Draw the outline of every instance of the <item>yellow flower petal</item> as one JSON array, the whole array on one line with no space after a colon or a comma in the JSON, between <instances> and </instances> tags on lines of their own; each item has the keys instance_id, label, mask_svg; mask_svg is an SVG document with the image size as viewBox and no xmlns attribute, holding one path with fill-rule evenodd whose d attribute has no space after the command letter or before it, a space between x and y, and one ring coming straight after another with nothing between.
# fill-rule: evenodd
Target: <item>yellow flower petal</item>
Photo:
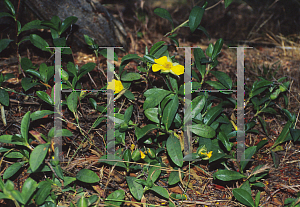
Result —
<instances>
[{"instance_id":1,"label":"yellow flower petal","mask_svg":"<svg viewBox=\"0 0 300 207\"><path fill-rule=\"evenodd\" d=\"M208 158L211 158L212 154L212 151L211 151L207 154Z\"/></svg>"},{"instance_id":2,"label":"yellow flower petal","mask_svg":"<svg viewBox=\"0 0 300 207\"><path fill-rule=\"evenodd\" d=\"M116 94L122 91L124 88L121 82L121 81L113 79L112 82L108 82L107 90L108 89L109 89L113 90L115 94Z\"/></svg>"},{"instance_id":3,"label":"yellow flower petal","mask_svg":"<svg viewBox=\"0 0 300 207\"><path fill-rule=\"evenodd\" d=\"M173 66L171 69L172 73L176 74L177 75L185 74L184 73L184 66L180 65L175 65L177 66Z\"/></svg>"},{"instance_id":4,"label":"yellow flower petal","mask_svg":"<svg viewBox=\"0 0 300 207\"><path fill-rule=\"evenodd\" d=\"M144 159L146 156L140 149L141 157L141 159Z\"/></svg>"},{"instance_id":5,"label":"yellow flower petal","mask_svg":"<svg viewBox=\"0 0 300 207\"><path fill-rule=\"evenodd\" d=\"M153 72L157 72L157 71L161 70L162 73L167 73L171 72L171 73L176 75L180 75L184 73L184 66L180 65L177 63L172 63L172 61L169 57L165 56L162 57L158 59L154 59L154 60L156 64L153 64L152 67Z\"/></svg>"},{"instance_id":6,"label":"yellow flower petal","mask_svg":"<svg viewBox=\"0 0 300 207\"><path fill-rule=\"evenodd\" d=\"M167 61L168 63L167 56L164 56L158 59L154 59L155 63L162 65L164 65Z\"/></svg>"},{"instance_id":7,"label":"yellow flower petal","mask_svg":"<svg viewBox=\"0 0 300 207\"><path fill-rule=\"evenodd\" d=\"M156 72L164 68L162 67L164 66L162 66L158 64L153 64L152 67L153 72Z\"/></svg>"}]
</instances>

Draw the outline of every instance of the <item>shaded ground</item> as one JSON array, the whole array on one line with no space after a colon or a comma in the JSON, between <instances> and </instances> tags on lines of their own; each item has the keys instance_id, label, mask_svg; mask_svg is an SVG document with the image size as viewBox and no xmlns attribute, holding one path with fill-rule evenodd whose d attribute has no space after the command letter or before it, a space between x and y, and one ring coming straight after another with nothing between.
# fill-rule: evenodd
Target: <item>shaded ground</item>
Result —
<instances>
[{"instance_id":1,"label":"shaded ground","mask_svg":"<svg viewBox=\"0 0 300 207\"><path fill-rule=\"evenodd\" d=\"M254 27L255 22L263 21L253 14L247 5L235 4L224 13L221 5L208 11L220 14L213 18L209 15L203 19L203 25L209 32L212 30L211 36L215 38L223 37L226 41L219 59L217 69L225 72L235 78L236 70L236 53L234 49L228 49L228 45L232 45L236 42L243 42L239 45L249 46L249 40L254 49L245 49L245 83L251 85L262 73L264 66L268 73L265 77L271 74L270 80L277 79L285 76L292 82L289 91L289 105L285 108L299 116L300 102L300 78L299 71L300 55L298 42L299 36L290 33L290 38L281 36L276 29L271 30L266 27ZM289 142L282 145L284 150L277 153L280 164L275 169L270 153L265 152L274 142L280 133L286 121L284 116L265 116L269 133L268 139L258 123L255 128L262 133L258 134L251 134L246 137L246 146L253 146L266 137L270 142L265 146L253 157L254 161L250 170L261 163L270 166L269 176L263 181L266 187L258 190L262 191L260 206L283 206L284 200L289 197L295 197L300 188L299 162L300 144ZM92 169L99 173L102 184L91 187L85 186L87 191L91 194L97 193L103 197L108 195L115 189L123 189L126 193L126 202L123 206L139 206L132 197L124 179L126 173L97 163L97 161L104 151L103 141L106 127L95 130L90 134L92 138L91 143L82 142L83 138L74 124L74 117L66 111L64 118L70 122L63 126L74 132L75 138L64 138L64 157L66 162L62 164L65 173L74 176L82 168ZM199 167L194 167L190 170L191 179L186 193L188 197L186 201L178 201L177 205L188 206L242 206L234 199L231 188L239 186L238 182L230 186L223 185L212 179L213 169L208 163L203 162L199 166L210 174L204 173ZM150 18L151 9L145 6L145 17L138 22L133 18L140 19L135 10L123 14L123 19L127 26L128 31L129 53L136 53L142 57L146 46L150 48L154 43L160 40L170 41L162 36L170 29L164 26L166 22L156 17ZM20 133L18 127L24 114L28 111L36 111L41 107L46 110L48 106L38 99L15 93L10 93L11 102L6 114L7 126L0 122L0 134L9 134ZM191 36L184 28L180 32L180 46L199 46L204 50L210 42L215 42L216 38L208 41L201 32ZM80 107L80 124L83 129L89 129L97 117L97 112L91 108L87 101L83 100ZM12 54L12 58L1 58L1 73L18 73L17 63ZM100 64L99 70L91 72L93 79L98 86L102 87L104 78L100 70L106 67L105 57L98 60ZM74 55L75 64L81 65L95 60L94 56L76 51ZM50 116L44 123L31 123L32 128L44 134L54 125ZM142 105L142 98L135 106L135 110L142 113L134 113L134 118L137 123L143 124ZM16 78L2 86L9 88L22 93L20 80ZM146 202L158 205L165 205L163 200L155 195L146 193ZM173 14L181 20L188 19L186 13L179 12L188 6L179 6L172 8ZM168 187L166 182L160 181L160 185L168 188L169 193L183 194L183 186ZM29 56L34 64L39 64L48 60L28 52L22 56ZM15 178L16 187L20 188L26 178L25 174ZM133 130L126 137L127 146L135 142ZM1 174L12 163L4 160L1 164ZM179 60L183 62L184 53L181 49L176 54ZM122 97L116 105L127 107L127 103ZM137 97L142 92L142 88L135 87L133 92ZM127 70L136 70L137 64L132 63L127 66ZM187 167L183 170L187 173L182 183L187 186L188 172ZM88 79L82 87L94 87ZM66 202L77 199L71 195L67 195ZM246 115L246 120L253 116L251 109ZM117 12L122 10L122 5L111 11ZM241 11L235 15L230 9ZM284 105L283 100L279 100L277 105ZM231 20L226 20L226 16L231 15ZM286 49L276 46L290 46ZM136 9L141 9L141 5L136 5ZM34 91L29 91L29 95L34 95ZM0 201L5 206L9 206L4 201ZM300 128L299 120L296 127ZM119 54L119 59L125 54ZM180 14L176 15L176 9ZM253 35L251 31L257 31Z\"/></svg>"}]
</instances>

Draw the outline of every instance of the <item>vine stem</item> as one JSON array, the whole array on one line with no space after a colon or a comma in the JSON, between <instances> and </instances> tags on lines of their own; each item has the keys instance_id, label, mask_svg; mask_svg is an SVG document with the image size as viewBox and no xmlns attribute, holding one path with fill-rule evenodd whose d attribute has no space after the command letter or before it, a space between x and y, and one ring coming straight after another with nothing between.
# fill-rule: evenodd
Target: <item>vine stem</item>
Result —
<instances>
[{"instance_id":1,"label":"vine stem","mask_svg":"<svg viewBox=\"0 0 300 207\"><path fill-rule=\"evenodd\" d=\"M172 29L172 31L165 34L164 37L166 37L173 33L180 28L185 24L189 22L189 19L185 21L178 26L176 28ZM209 10L215 7L219 4L223 2L224 2L224 0L220 0L220 1L210 7L204 10Z\"/></svg>"}]
</instances>

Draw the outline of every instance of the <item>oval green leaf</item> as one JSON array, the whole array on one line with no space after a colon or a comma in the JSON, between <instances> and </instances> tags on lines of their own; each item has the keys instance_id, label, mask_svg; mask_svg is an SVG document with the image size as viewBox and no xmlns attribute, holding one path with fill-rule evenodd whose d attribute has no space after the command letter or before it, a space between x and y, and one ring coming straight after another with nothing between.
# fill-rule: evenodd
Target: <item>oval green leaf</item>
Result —
<instances>
[{"instance_id":1,"label":"oval green leaf","mask_svg":"<svg viewBox=\"0 0 300 207\"><path fill-rule=\"evenodd\" d=\"M166 19L172 24L172 28L174 28L173 22L172 18L170 14L166 9L162 8L156 8L154 11L154 13L162 18ZM151 55L151 52L150 53Z\"/></svg>"},{"instance_id":2,"label":"oval green leaf","mask_svg":"<svg viewBox=\"0 0 300 207\"><path fill-rule=\"evenodd\" d=\"M183 154L182 154L180 142L178 138L177 138L172 134L171 134L168 139L166 144L167 150L168 153L171 159L177 166L182 167L183 163Z\"/></svg>"},{"instance_id":3,"label":"oval green leaf","mask_svg":"<svg viewBox=\"0 0 300 207\"><path fill-rule=\"evenodd\" d=\"M44 160L47 154L48 149L50 145L51 144L45 143L47 144L42 144L37 146L32 152L29 160L30 166L33 172L37 170Z\"/></svg>"},{"instance_id":4,"label":"oval green leaf","mask_svg":"<svg viewBox=\"0 0 300 207\"><path fill-rule=\"evenodd\" d=\"M246 190L237 188L232 190L233 194L238 201L245 205L250 207L254 207L254 205L255 207L254 202L252 197Z\"/></svg>"},{"instance_id":5,"label":"oval green leaf","mask_svg":"<svg viewBox=\"0 0 300 207\"><path fill-rule=\"evenodd\" d=\"M242 178L243 178L247 177L245 176L244 175L240 173L235 171L225 170L219 170L213 174L213 177L223 181L227 181L238 180Z\"/></svg>"},{"instance_id":6,"label":"oval green leaf","mask_svg":"<svg viewBox=\"0 0 300 207\"><path fill-rule=\"evenodd\" d=\"M96 173L91 170L87 169L83 169L79 171L76 176L76 179L82 182L89 183L95 183L100 181L100 179Z\"/></svg>"},{"instance_id":7,"label":"oval green leaf","mask_svg":"<svg viewBox=\"0 0 300 207\"><path fill-rule=\"evenodd\" d=\"M175 95L173 97L165 107L163 111L163 114L162 121L166 128L168 130L170 127L176 114L179 104L178 97L179 96Z\"/></svg>"},{"instance_id":8,"label":"oval green leaf","mask_svg":"<svg viewBox=\"0 0 300 207\"><path fill-rule=\"evenodd\" d=\"M129 176L126 176L126 180L130 191L135 199L139 200L139 202L142 198L143 194L143 186L140 184L134 181L138 179L137 178Z\"/></svg>"},{"instance_id":9,"label":"oval green leaf","mask_svg":"<svg viewBox=\"0 0 300 207\"><path fill-rule=\"evenodd\" d=\"M67 101L67 105L70 111L74 113L75 113L75 112L77 109L78 96L76 92L73 92L68 96Z\"/></svg>"},{"instance_id":10,"label":"oval green leaf","mask_svg":"<svg viewBox=\"0 0 300 207\"><path fill-rule=\"evenodd\" d=\"M130 81L139 80L141 77L139 73L128 73L124 75L121 77L122 82L123 81Z\"/></svg>"},{"instance_id":11,"label":"oval green leaf","mask_svg":"<svg viewBox=\"0 0 300 207\"><path fill-rule=\"evenodd\" d=\"M191 32L194 32L196 30L200 23L202 19L205 9L198 6L195 6L192 10L189 17L189 25Z\"/></svg>"},{"instance_id":12,"label":"oval green leaf","mask_svg":"<svg viewBox=\"0 0 300 207\"><path fill-rule=\"evenodd\" d=\"M216 133L214 129L211 127L204 124L196 124L191 126L191 131L195 134L202 137L207 138L211 138L215 137Z\"/></svg>"},{"instance_id":13,"label":"oval green leaf","mask_svg":"<svg viewBox=\"0 0 300 207\"><path fill-rule=\"evenodd\" d=\"M167 190L164 188L160 186L155 186L150 189L151 190L155 192L159 195L167 199L169 199L169 195Z\"/></svg>"}]
</instances>

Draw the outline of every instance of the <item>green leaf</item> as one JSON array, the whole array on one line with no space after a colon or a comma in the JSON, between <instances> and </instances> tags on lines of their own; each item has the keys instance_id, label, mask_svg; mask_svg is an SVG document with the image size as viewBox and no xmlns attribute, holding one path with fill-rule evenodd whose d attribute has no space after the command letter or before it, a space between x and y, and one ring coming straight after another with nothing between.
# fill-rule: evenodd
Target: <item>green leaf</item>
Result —
<instances>
[{"instance_id":1,"label":"green leaf","mask_svg":"<svg viewBox=\"0 0 300 207\"><path fill-rule=\"evenodd\" d=\"M133 105L132 105L128 107L125 112L124 117L124 122L128 123L132 115L133 109Z\"/></svg>"},{"instance_id":2,"label":"green leaf","mask_svg":"<svg viewBox=\"0 0 300 207\"><path fill-rule=\"evenodd\" d=\"M23 77L25 78L22 78L21 83L22 86L25 91L26 91L33 87L37 85L41 85L38 83L32 83L31 81L32 79L27 77Z\"/></svg>"},{"instance_id":3,"label":"green leaf","mask_svg":"<svg viewBox=\"0 0 300 207\"><path fill-rule=\"evenodd\" d=\"M96 65L95 63L90 63L92 62L88 63L82 66L80 69L78 77L78 80L86 74L94 69Z\"/></svg>"},{"instance_id":4,"label":"green leaf","mask_svg":"<svg viewBox=\"0 0 300 207\"><path fill-rule=\"evenodd\" d=\"M110 154L102 156L99 160L99 162L102 162L113 166L115 165L119 167L126 168L125 164L123 163L121 158L117 156Z\"/></svg>"},{"instance_id":5,"label":"green leaf","mask_svg":"<svg viewBox=\"0 0 300 207\"><path fill-rule=\"evenodd\" d=\"M70 111L74 113L75 113L77 109L78 95L76 92L73 92L68 96L67 101L67 105Z\"/></svg>"},{"instance_id":6,"label":"green leaf","mask_svg":"<svg viewBox=\"0 0 300 207\"><path fill-rule=\"evenodd\" d=\"M64 186L67 186L76 180L76 178L75 177L71 177L65 176L64 179Z\"/></svg>"},{"instance_id":7,"label":"green leaf","mask_svg":"<svg viewBox=\"0 0 300 207\"><path fill-rule=\"evenodd\" d=\"M135 129L135 133L138 141L140 139L150 132L154 130L159 128L159 127L153 124L149 124L145 126L142 128L141 128L136 127Z\"/></svg>"},{"instance_id":8,"label":"green leaf","mask_svg":"<svg viewBox=\"0 0 300 207\"><path fill-rule=\"evenodd\" d=\"M148 172L148 176L147 180L150 179L151 179L151 180L153 183L156 182L156 181L160 175L161 173L161 169L160 171L161 165L158 163L154 165L157 165L155 166L151 166L151 167Z\"/></svg>"},{"instance_id":9,"label":"green leaf","mask_svg":"<svg viewBox=\"0 0 300 207\"><path fill-rule=\"evenodd\" d=\"M14 18L14 16L6 12L0 12L0 18L8 16Z\"/></svg>"},{"instance_id":10,"label":"green leaf","mask_svg":"<svg viewBox=\"0 0 300 207\"><path fill-rule=\"evenodd\" d=\"M39 189L36 194L35 199L36 204L39 205L43 204L48 196L49 196L51 189L51 182L47 181L43 181L39 183L38 186Z\"/></svg>"},{"instance_id":11,"label":"green leaf","mask_svg":"<svg viewBox=\"0 0 300 207\"><path fill-rule=\"evenodd\" d=\"M261 192L259 190L255 197L255 207L259 207L260 200L260 196Z\"/></svg>"},{"instance_id":12,"label":"green leaf","mask_svg":"<svg viewBox=\"0 0 300 207\"><path fill-rule=\"evenodd\" d=\"M250 195L251 193L251 189L249 181L248 180L244 182L240 187L240 189L242 189L246 190Z\"/></svg>"},{"instance_id":13,"label":"green leaf","mask_svg":"<svg viewBox=\"0 0 300 207\"><path fill-rule=\"evenodd\" d=\"M0 89L0 103L6 106L10 105L9 104L9 96L8 92L3 89Z\"/></svg>"},{"instance_id":14,"label":"green leaf","mask_svg":"<svg viewBox=\"0 0 300 207\"><path fill-rule=\"evenodd\" d=\"M232 89L232 81L230 77L225 73L220 71L210 71L210 73L214 75L221 83L222 85L226 87L226 89Z\"/></svg>"},{"instance_id":15,"label":"green leaf","mask_svg":"<svg viewBox=\"0 0 300 207\"><path fill-rule=\"evenodd\" d=\"M10 39L1 39L0 42L0 52L1 52L5 49L6 49L10 42L14 41Z\"/></svg>"},{"instance_id":16,"label":"green leaf","mask_svg":"<svg viewBox=\"0 0 300 207\"><path fill-rule=\"evenodd\" d=\"M24 139L26 142L27 144L28 142L28 133L30 122L30 111L28 111L23 117L21 123L21 134Z\"/></svg>"},{"instance_id":17,"label":"green leaf","mask_svg":"<svg viewBox=\"0 0 300 207\"><path fill-rule=\"evenodd\" d=\"M96 173L88 169L83 169L79 171L76 176L76 179L82 182L89 183L95 183L100 181L100 179Z\"/></svg>"},{"instance_id":18,"label":"green leaf","mask_svg":"<svg viewBox=\"0 0 300 207\"><path fill-rule=\"evenodd\" d=\"M238 180L242 178L243 178L247 177L242 174L238 172L229 170L219 170L213 174L213 177L223 181L227 181Z\"/></svg>"},{"instance_id":19,"label":"green leaf","mask_svg":"<svg viewBox=\"0 0 300 207\"><path fill-rule=\"evenodd\" d=\"M269 136L268 133L267 129L267 125L265 121L262 117L258 116L259 119L264 131L265 132L267 136Z\"/></svg>"},{"instance_id":20,"label":"green leaf","mask_svg":"<svg viewBox=\"0 0 300 207\"><path fill-rule=\"evenodd\" d=\"M124 56L121 60L121 62L130 61L128 60L137 59L143 59L141 57L136 54L128 54Z\"/></svg>"},{"instance_id":21,"label":"green leaf","mask_svg":"<svg viewBox=\"0 0 300 207\"><path fill-rule=\"evenodd\" d=\"M152 55L154 55L160 47L161 47L166 43L164 41L160 41L156 43L151 47L150 52L149 54Z\"/></svg>"},{"instance_id":22,"label":"green leaf","mask_svg":"<svg viewBox=\"0 0 300 207\"><path fill-rule=\"evenodd\" d=\"M78 72L73 62L68 62L67 67L68 72L72 73L76 78L77 76L77 72Z\"/></svg>"},{"instance_id":23,"label":"green leaf","mask_svg":"<svg viewBox=\"0 0 300 207\"><path fill-rule=\"evenodd\" d=\"M167 140L166 147L167 147L167 151L171 159L177 166L182 167L183 163L183 154L182 154L180 142L178 138L176 138L172 133Z\"/></svg>"},{"instance_id":24,"label":"green leaf","mask_svg":"<svg viewBox=\"0 0 300 207\"><path fill-rule=\"evenodd\" d=\"M54 170L57 175L60 179L64 180L63 171L61 167L59 166L61 165L57 165L53 167Z\"/></svg>"},{"instance_id":25,"label":"green leaf","mask_svg":"<svg viewBox=\"0 0 300 207\"><path fill-rule=\"evenodd\" d=\"M84 34L84 39L87 45L88 44L90 46L94 46L95 44L94 39L93 39L87 35ZM106 53L107 56L107 48L105 53ZM101 52L100 50L100 54L103 54Z\"/></svg>"},{"instance_id":26,"label":"green leaf","mask_svg":"<svg viewBox=\"0 0 300 207\"><path fill-rule=\"evenodd\" d=\"M271 81L264 80L260 80L260 81L253 82L255 83L253 84L250 95L251 95L251 93L253 93L259 89L266 87L274 83ZM252 96L250 96L250 98L254 96L253 94Z\"/></svg>"},{"instance_id":27,"label":"green leaf","mask_svg":"<svg viewBox=\"0 0 300 207\"><path fill-rule=\"evenodd\" d=\"M66 38L64 37L60 38L54 38L53 41L55 47L64 47L66 46ZM63 49L65 48L61 48Z\"/></svg>"},{"instance_id":28,"label":"green leaf","mask_svg":"<svg viewBox=\"0 0 300 207\"><path fill-rule=\"evenodd\" d=\"M157 58L155 56L148 54L150 55L145 55L143 56L143 60L146 62L148 62L152 64L156 64L155 63L154 59Z\"/></svg>"},{"instance_id":29,"label":"green leaf","mask_svg":"<svg viewBox=\"0 0 300 207\"><path fill-rule=\"evenodd\" d=\"M25 57L21 59L21 66L24 71L26 71L26 70L34 68L33 64L32 63L30 59L29 61L29 59Z\"/></svg>"},{"instance_id":30,"label":"green leaf","mask_svg":"<svg viewBox=\"0 0 300 207\"><path fill-rule=\"evenodd\" d=\"M69 27L73 24L75 24L77 22L78 18L74 16L70 16L68 17L62 22L61 27L59 32L59 36L60 35Z\"/></svg>"},{"instance_id":31,"label":"green leaf","mask_svg":"<svg viewBox=\"0 0 300 207\"><path fill-rule=\"evenodd\" d=\"M206 114L203 121L206 125L210 125L211 123L215 121L216 118L220 115L223 110L223 109L221 105L221 104L218 105L209 109Z\"/></svg>"},{"instance_id":32,"label":"green leaf","mask_svg":"<svg viewBox=\"0 0 300 207\"><path fill-rule=\"evenodd\" d=\"M20 191L16 190L12 190L10 193L14 199L18 201L20 203L24 204L24 202L21 194Z\"/></svg>"},{"instance_id":33,"label":"green leaf","mask_svg":"<svg viewBox=\"0 0 300 207\"><path fill-rule=\"evenodd\" d=\"M130 91L128 90L126 90L124 94L125 97L131 100L135 100L134 94Z\"/></svg>"},{"instance_id":34,"label":"green leaf","mask_svg":"<svg viewBox=\"0 0 300 207\"><path fill-rule=\"evenodd\" d=\"M172 27L173 29L174 27L172 18L170 14L166 9L160 8L156 8L154 11L154 13L162 18L166 19L171 23ZM151 52L150 53L151 55Z\"/></svg>"},{"instance_id":35,"label":"green leaf","mask_svg":"<svg viewBox=\"0 0 300 207\"><path fill-rule=\"evenodd\" d=\"M275 168L278 168L280 161L280 159L277 153L273 151L271 151L271 153L274 165Z\"/></svg>"},{"instance_id":36,"label":"green leaf","mask_svg":"<svg viewBox=\"0 0 300 207\"><path fill-rule=\"evenodd\" d=\"M195 62L196 66L202 77L202 79L204 78L206 70L206 66L205 64L201 64L201 60L206 57L205 56L205 55L202 49L200 48L195 48L194 50L194 54Z\"/></svg>"},{"instance_id":37,"label":"green leaf","mask_svg":"<svg viewBox=\"0 0 300 207\"><path fill-rule=\"evenodd\" d=\"M21 136L19 136L21 135L17 136L18 134L16 135L4 135L0 136L0 142L5 143L18 145L22 145L26 146L25 145L23 141ZM21 139L18 139L18 137L21 137Z\"/></svg>"},{"instance_id":38,"label":"green leaf","mask_svg":"<svg viewBox=\"0 0 300 207\"><path fill-rule=\"evenodd\" d=\"M206 55L211 58L212 57L213 49L213 45L214 44L210 43L206 50Z\"/></svg>"},{"instance_id":39,"label":"green leaf","mask_svg":"<svg viewBox=\"0 0 300 207\"><path fill-rule=\"evenodd\" d=\"M40 110L42 111L37 111L33 112L30 116L31 121L36 121L34 120L40 119L48 115L50 115L54 113L54 111L46 110Z\"/></svg>"},{"instance_id":40,"label":"green leaf","mask_svg":"<svg viewBox=\"0 0 300 207\"><path fill-rule=\"evenodd\" d=\"M4 0L4 2L7 8L11 13L14 17L15 15L15 9L12 3L8 0Z\"/></svg>"},{"instance_id":41,"label":"green leaf","mask_svg":"<svg viewBox=\"0 0 300 207\"><path fill-rule=\"evenodd\" d=\"M144 94L144 95L146 98L145 103L144 101L143 109L145 110L149 108L152 108L158 105L164 98L165 97L171 93L171 91L169 91L162 89L158 88L154 88L152 89L148 89Z\"/></svg>"},{"instance_id":42,"label":"green leaf","mask_svg":"<svg viewBox=\"0 0 300 207\"><path fill-rule=\"evenodd\" d=\"M85 195L81 196L82 197L78 199L77 203L77 207L88 207L88 200L83 196Z\"/></svg>"},{"instance_id":43,"label":"green leaf","mask_svg":"<svg viewBox=\"0 0 300 207\"><path fill-rule=\"evenodd\" d=\"M192 106L191 117L194 118L201 112L205 105L206 101L206 100L205 96L198 96L192 100ZM189 112L185 112L187 113L186 117L189 113Z\"/></svg>"},{"instance_id":44,"label":"green leaf","mask_svg":"<svg viewBox=\"0 0 300 207\"><path fill-rule=\"evenodd\" d=\"M217 40L214 46L214 48L212 56L212 60L215 60L217 56L220 52L222 48L223 44L223 39L221 38Z\"/></svg>"},{"instance_id":45,"label":"green leaf","mask_svg":"<svg viewBox=\"0 0 300 207\"><path fill-rule=\"evenodd\" d=\"M48 72L48 68L46 64L44 63L42 63L39 68L39 72L42 80L43 82L47 83L47 82L48 76L47 78Z\"/></svg>"},{"instance_id":46,"label":"green leaf","mask_svg":"<svg viewBox=\"0 0 300 207\"><path fill-rule=\"evenodd\" d=\"M25 205L29 200L31 196L32 196L36 189L38 185L37 182L30 177L28 177L24 183L22 187L22 192L21 194Z\"/></svg>"},{"instance_id":47,"label":"green leaf","mask_svg":"<svg viewBox=\"0 0 300 207\"><path fill-rule=\"evenodd\" d=\"M300 139L300 129L294 129L290 128L289 131L290 129L290 133L292 137L295 142Z\"/></svg>"},{"instance_id":48,"label":"green leaf","mask_svg":"<svg viewBox=\"0 0 300 207\"><path fill-rule=\"evenodd\" d=\"M293 122L289 121L288 121L284 127L280 134L276 140L274 144L271 148L271 149L284 142L285 142L285 140L287 136L289 133L289 127L290 129L293 125Z\"/></svg>"},{"instance_id":49,"label":"green leaf","mask_svg":"<svg viewBox=\"0 0 300 207\"><path fill-rule=\"evenodd\" d=\"M175 94L172 98L164 108L163 113L162 121L166 128L168 130L170 127L176 114L179 105L178 96L176 95Z\"/></svg>"},{"instance_id":50,"label":"green leaf","mask_svg":"<svg viewBox=\"0 0 300 207\"><path fill-rule=\"evenodd\" d=\"M149 189L155 192L159 195L167 199L169 199L169 195L167 190L164 188L160 186L155 186Z\"/></svg>"},{"instance_id":51,"label":"green leaf","mask_svg":"<svg viewBox=\"0 0 300 207\"><path fill-rule=\"evenodd\" d=\"M296 118L294 114L292 116L291 112L286 109L281 109L287 117L288 117L289 121L294 122L296 121Z\"/></svg>"},{"instance_id":52,"label":"green leaf","mask_svg":"<svg viewBox=\"0 0 300 207\"><path fill-rule=\"evenodd\" d=\"M40 166L44 160L47 154L48 150L48 149L50 145L49 143L45 143L47 144L42 144L37 146L32 152L29 160L30 166L33 172L37 170Z\"/></svg>"},{"instance_id":53,"label":"green leaf","mask_svg":"<svg viewBox=\"0 0 300 207\"><path fill-rule=\"evenodd\" d=\"M260 111L263 112L273 114L277 114L278 113L274 108L268 107L266 108L264 108Z\"/></svg>"},{"instance_id":54,"label":"green leaf","mask_svg":"<svg viewBox=\"0 0 300 207\"><path fill-rule=\"evenodd\" d=\"M191 126L191 131L195 134L202 137L207 138L211 138L215 137L216 133L214 129L212 127L208 126L205 124L195 124Z\"/></svg>"},{"instance_id":55,"label":"green leaf","mask_svg":"<svg viewBox=\"0 0 300 207\"><path fill-rule=\"evenodd\" d=\"M43 27L42 25L41 27L41 21L39 20L34 20L30 22L29 22L23 26L19 33L29 30L34 29L39 29Z\"/></svg>"},{"instance_id":56,"label":"green leaf","mask_svg":"<svg viewBox=\"0 0 300 207\"><path fill-rule=\"evenodd\" d=\"M16 162L6 169L3 175L3 179L7 179L14 175L14 174L20 170L24 163L25 162Z\"/></svg>"},{"instance_id":57,"label":"green leaf","mask_svg":"<svg viewBox=\"0 0 300 207\"><path fill-rule=\"evenodd\" d=\"M145 110L144 113L147 118L152 121L158 124L159 123L158 114L158 108L149 108Z\"/></svg>"},{"instance_id":58,"label":"green leaf","mask_svg":"<svg viewBox=\"0 0 300 207\"><path fill-rule=\"evenodd\" d=\"M241 160L240 165L242 172L246 166L247 165L249 161L246 161L249 159L250 160L252 156L253 156L256 151L256 146L252 146L252 147L247 148L244 153L245 155L245 161L243 161Z\"/></svg>"},{"instance_id":59,"label":"green leaf","mask_svg":"<svg viewBox=\"0 0 300 207\"><path fill-rule=\"evenodd\" d=\"M46 92L42 91L37 91L36 93L39 98L40 98L47 103L53 106L54 104L53 100Z\"/></svg>"},{"instance_id":60,"label":"green leaf","mask_svg":"<svg viewBox=\"0 0 300 207\"><path fill-rule=\"evenodd\" d=\"M233 1L234 0L225 0L224 2L225 6L225 10Z\"/></svg>"},{"instance_id":61,"label":"green leaf","mask_svg":"<svg viewBox=\"0 0 300 207\"><path fill-rule=\"evenodd\" d=\"M42 50L47 52L51 52L50 48L48 48L49 46L49 44L41 37L35 34L30 34L30 40L34 46Z\"/></svg>"},{"instance_id":62,"label":"green leaf","mask_svg":"<svg viewBox=\"0 0 300 207\"><path fill-rule=\"evenodd\" d=\"M131 72L133 73L125 73L127 74L122 73L125 75L122 75L121 80L124 81L131 81L138 80L142 77L141 76L139 73L135 73Z\"/></svg>"},{"instance_id":63,"label":"green leaf","mask_svg":"<svg viewBox=\"0 0 300 207\"><path fill-rule=\"evenodd\" d=\"M254 202L251 195L246 191L246 190L237 188L232 190L233 194L238 201L243 204L247 206L254 207Z\"/></svg>"},{"instance_id":64,"label":"green leaf","mask_svg":"<svg viewBox=\"0 0 300 207\"><path fill-rule=\"evenodd\" d=\"M189 25L191 32L194 32L199 25L202 19L205 9L198 6L195 6L190 13L189 18Z\"/></svg>"},{"instance_id":65,"label":"green leaf","mask_svg":"<svg viewBox=\"0 0 300 207\"><path fill-rule=\"evenodd\" d=\"M163 56L167 56L168 54L168 46L167 45L163 45L162 47L155 52L154 56L155 58L159 58Z\"/></svg>"},{"instance_id":66,"label":"green leaf","mask_svg":"<svg viewBox=\"0 0 300 207\"><path fill-rule=\"evenodd\" d=\"M134 181L138 180L137 179L137 178L129 176L126 176L126 180L130 191L134 198L140 201L142 199L143 193L143 186L140 184Z\"/></svg>"},{"instance_id":67,"label":"green leaf","mask_svg":"<svg viewBox=\"0 0 300 207\"><path fill-rule=\"evenodd\" d=\"M120 200L124 200L125 198L125 193L124 191L120 189L121 190L117 190L112 193L111 194L107 196L105 203L106 204L111 204L111 206L109 205L109 207L115 206L121 206L123 202Z\"/></svg>"},{"instance_id":68,"label":"green leaf","mask_svg":"<svg viewBox=\"0 0 300 207\"><path fill-rule=\"evenodd\" d=\"M229 139L223 131L220 131L217 138L222 142L228 152L229 150L230 152L232 145L229 141Z\"/></svg>"},{"instance_id":69,"label":"green leaf","mask_svg":"<svg viewBox=\"0 0 300 207\"><path fill-rule=\"evenodd\" d=\"M177 171L171 171L171 172L168 179L168 183L169 185L173 185L179 182L180 182L179 172ZM184 174L181 170L181 176L183 179Z\"/></svg>"}]
</instances>

